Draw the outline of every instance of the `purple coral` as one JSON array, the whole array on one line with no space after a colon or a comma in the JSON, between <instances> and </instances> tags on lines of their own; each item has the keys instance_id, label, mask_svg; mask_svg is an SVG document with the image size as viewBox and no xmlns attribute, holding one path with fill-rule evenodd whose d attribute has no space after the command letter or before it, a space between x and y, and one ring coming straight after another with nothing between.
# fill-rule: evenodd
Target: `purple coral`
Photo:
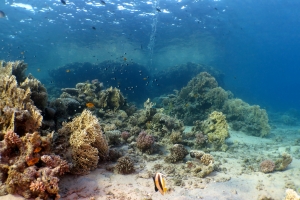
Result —
<instances>
[{"instance_id":1,"label":"purple coral","mask_svg":"<svg viewBox=\"0 0 300 200\"><path fill-rule=\"evenodd\" d=\"M124 131L121 133L121 137L124 141L128 141L126 140L130 137L130 133L126 131Z\"/></svg>"},{"instance_id":2,"label":"purple coral","mask_svg":"<svg viewBox=\"0 0 300 200\"><path fill-rule=\"evenodd\" d=\"M137 147L142 151L151 150L152 147L155 141L154 137L153 136L148 134L144 131L141 131L139 134L138 138L137 136Z\"/></svg>"},{"instance_id":3,"label":"purple coral","mask_svg":"<svg viewBox=\"0 0 300 200\"><path fill-rule=\"evenodd\" d=\"M195 141L197 145L201 145L199 146L203 145L207 142L207 138L208 139L206 135L205 135L201 132L197 132L195 136L196 137L196 141Z\"/></svg>"},{"instance_id":4,"label":"purple coral","mask_svg":"<svg viewBox=\"0 0 300 200\"><path fill-rule=\"evenodd\" d=\"M273 161L269 160L263 160L265 161L261 162L260 167L261 171L265 173L269 173L274 171L275 167L275 163Z\"/></svg>"}]
</instances>

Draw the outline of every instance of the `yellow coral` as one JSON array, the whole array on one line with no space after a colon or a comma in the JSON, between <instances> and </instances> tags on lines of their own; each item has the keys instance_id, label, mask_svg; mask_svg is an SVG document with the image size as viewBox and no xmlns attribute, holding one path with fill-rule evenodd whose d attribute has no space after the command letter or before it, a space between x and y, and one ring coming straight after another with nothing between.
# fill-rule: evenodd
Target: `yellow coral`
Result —
<instances>
[{"instance_id":1,"label":"yellow coral","mask_svg":"<svg viewBox=\"0 0 300 200\"><path fill-rule=\"evenodd\" d=\"M64 123L63 128L59 131L67 134L71 134L70 138L70 142L72 150L72 159L73 165L72 172L78 174L86 173L93 169L95 169L97 166L99 158L103 160L107 157L108 153L108 148L109 150L108 144L102 132L97 118L88 110L84 110L81 115L73 119L73 121L68 123Z\"/></svg>"},{"instance_id":2,"label":"yellow coral","mask_svg":"<svg viewBox=\"0 0 300 200\"><path fill-rule=\"evenodd\" d=\"M10 129L14 131L21 135L27 132L33 132L37 130L41 125L42 120L42 116L39 111L33 104L30 98L31 93L29 88L26 90L22 89L17 86L17 82L15 76L2 76L0 79L0 109L1 113L0 120L0 130L4 132Z\"/></svg>"}]
</instances>

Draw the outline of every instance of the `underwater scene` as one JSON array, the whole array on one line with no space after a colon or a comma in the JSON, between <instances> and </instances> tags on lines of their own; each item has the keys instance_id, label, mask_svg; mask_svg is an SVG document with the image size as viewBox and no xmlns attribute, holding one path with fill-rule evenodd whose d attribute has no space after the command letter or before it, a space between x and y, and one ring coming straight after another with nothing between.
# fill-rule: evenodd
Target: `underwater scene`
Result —
<instances>
[{"instance_id":1,"label":"underwater scene","mask_svg":"<svg viewBox=\"0 0 300 200\"><path fill-rule=\"evenodd\" d=\"M300 2L295 0L276 0L272 1L240 0L1 0L0 5L0 200L34 199L41 200L193 200L300 200L300 53Z\"/></svg>"}]
</instances>

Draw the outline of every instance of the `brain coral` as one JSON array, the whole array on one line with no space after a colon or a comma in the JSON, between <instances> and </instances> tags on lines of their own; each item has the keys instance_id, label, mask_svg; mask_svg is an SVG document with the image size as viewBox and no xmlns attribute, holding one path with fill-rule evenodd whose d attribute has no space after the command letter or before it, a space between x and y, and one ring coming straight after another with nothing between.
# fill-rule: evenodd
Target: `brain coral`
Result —
<instances>
[{"instance_id":1,"label":"brain coral","mask_svg":"<svg viewBox=\"0 0 300 200\"><path fill-rule=\"evenodd\" d=\"M72 160L73 166L70 171L76 174L82 174L87 173L91 170L96 168L99 160L104 160L107 158L109 149L108 144L101 130L98 120L90 111L84 110L81 115L75 118L71 122L63 123L63 128L59 130L60 133L70 135L69 141L71 146L72 152Z\"/></svg>"}]
</instances>

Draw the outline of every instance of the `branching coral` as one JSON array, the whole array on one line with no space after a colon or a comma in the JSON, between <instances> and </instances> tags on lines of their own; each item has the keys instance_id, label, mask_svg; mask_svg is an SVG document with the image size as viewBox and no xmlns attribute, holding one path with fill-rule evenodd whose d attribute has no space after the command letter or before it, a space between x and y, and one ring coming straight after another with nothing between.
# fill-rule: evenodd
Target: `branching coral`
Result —
<instances>
[{"instance_id":1,"label":"branching coral","mask_svg":"<svg viewBox=\"0 0 300 200\"><path fill-rule=\"evenodd\" d=\"M24 82L21 83L20 88L27 90L29 87L31 91L31 98L33 101L36 107L37 107L41 110L45 110L44 109L47 105L48 96L46 88L42 85L40 81L32 77L30 78L26 78Z\"/></svg>"},{"instance_id":2,"label":"branching coral","mask_svg":"<svg viewBox=\"0 0 300 200\"><path fill-rule=\"evenodd\" d=\"M92 170L96 168L99 160L105 160L108 155L108 144L102 132L97 118L88 110L84 110L81 115L75 118L71 122L63 123L63 127L59 130L59 134L69 136L69 143L71 147L72 162L73 166L70 171L76 174L82 174L87 173Z\"/></svg>"},{"instance_id":3,"label":"branching coral","mask_svg":"<svg viewBox=\"0 0 300 200\"><path fill-rule=\"evenodd\" d=\"M17 82L15 76L5 76L0 79L0 113L1 111L0 119L0 130L3 133L8 130L12 130L16 132L22 136L23 135L28 132L33 132L39 129L42 121L42 117L39 110L34 106L32 101L30 98L31 93L29 88L25 90L17 87Z\"/></svg>"}]
</instances>

